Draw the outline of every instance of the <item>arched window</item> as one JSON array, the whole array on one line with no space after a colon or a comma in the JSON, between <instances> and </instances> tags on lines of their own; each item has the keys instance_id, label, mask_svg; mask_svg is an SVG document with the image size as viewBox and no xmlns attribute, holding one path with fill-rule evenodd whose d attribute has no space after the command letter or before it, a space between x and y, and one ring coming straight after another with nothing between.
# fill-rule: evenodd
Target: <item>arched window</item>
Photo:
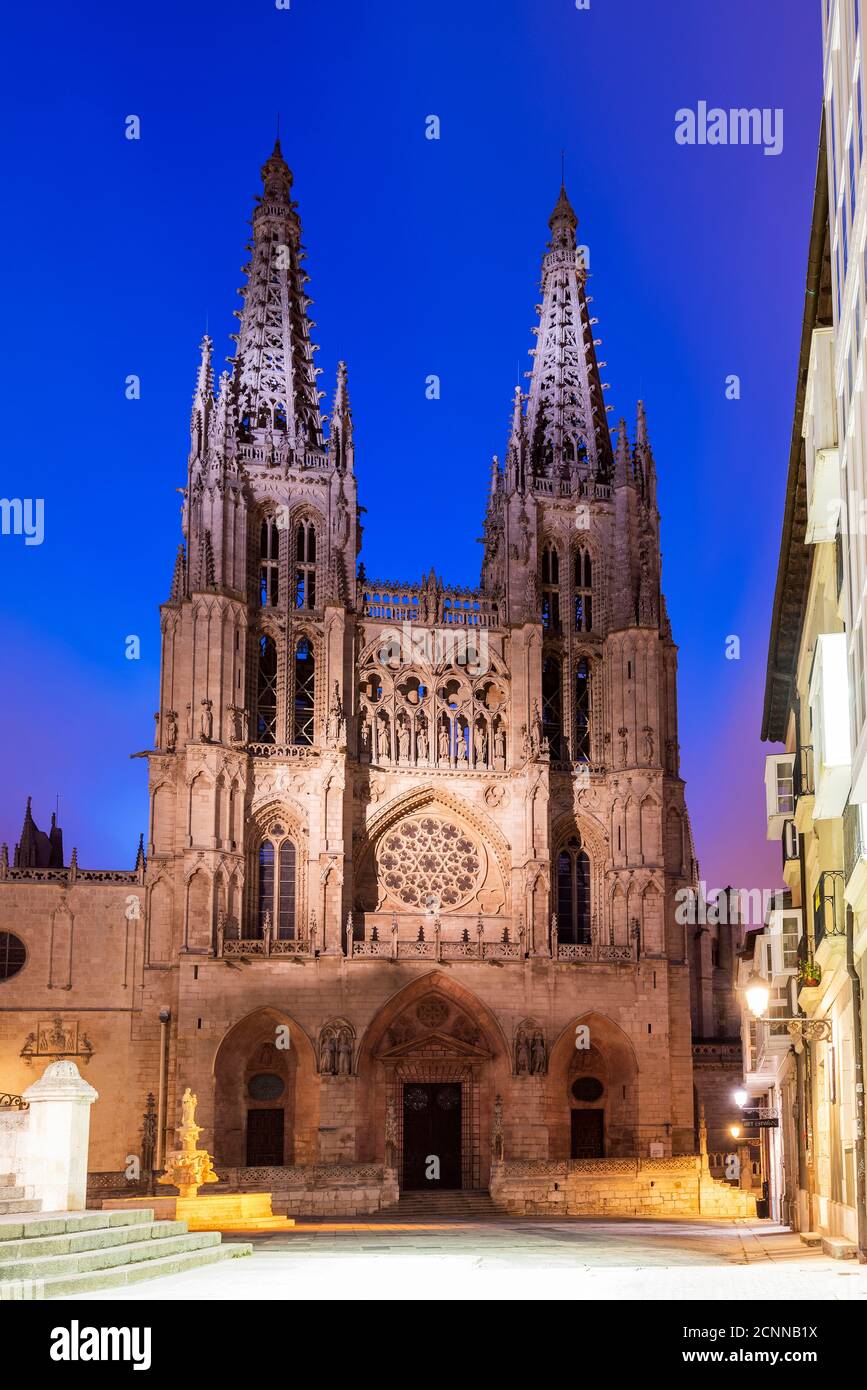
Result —
<instances>
[{"instance_id":1,"label":"arched window","mask_svg":"<svg viewBox=\"0 0 867 1390\"><path fill-rule=\"evenodd\" d=\"M295 607L305 609L316 609L316 530L312 521L302 520L297 527L296 538L295 570L296 574L295 591Z\"/></svg>"},{"instance_id":2,"label":"arched window","mask_svg":"<svg viewBox=\"0 0 867 1390\"><path fill-rule=\"evenodd\" d=\"M541 609L542 624L545 629L552 632L558 632L560 627L559 570L559 558L557 550L552 546L547 546L543 549L542 560Z\"/></svg>"},{"instance_id":3,"label":"arched window","mask_svg":"<svg viewBox=\"0 0 867 1390\"><path fill-rule=\"evenodd\" d=\"M263 936L266 917L270 925L273 939L294 940L296 936L296 845L285 833L282 825L273 825L268 836L261 844L258 853L258 888L255 933L259 939Z\"/></svg>"},{"instance_id":4,"label":"arched window","mask_svg":"<svg viewBox=\"0 0 867 1390\"><path fill-rule=\"evenodd\" d=\"M279 531L274 517L265 517L262 522L260 530L260 551L259 594L261 607L276 607L279 600Z\"/></svg>"},{"instance_id":5,"label":"arched window","mask_svg":"<svg viewBox=\"0 0 867 1390\"><path fill-rule=\"evenodd\" d=\"M307 637L298 640L295 651L294 674L294 698L292 743L312 745L314 737L315 662L312 645Z\"/></svg>"},{"instance_id":6,"label":"arched window","mask_svg":"<svg viewBox=\"0 0 867 1390\"><path fill-rule=\"evenodd\" d=\"M544 662L542 672L542 713L543 735L548 741L551 759L557 761L565 755L562 746L562 710L561 667L558 659L548 656Z\"/></svg>"},{"instance_id":7,"label":"arched window","mask_svg":"<svg viewBox=\"0 0 867 1390\"><path fill-rule=\"evenodd\" d=\"M557 861L557 924L559 941L565 944L586 945L592 941L591 925L590 865L588 856L577 836L573 836L560 852Z\"/></svg>"},{"instance_id":8,"label":"arched window","mask_svg":"<svg viewBox=\"0 0 867 1390\"><path fill-rule=\"evenodd\" d=\"M591 675L590 664L586 658L582 658L577 662L575 685L575 742L574 761L589 762L591 755Z\"/></svg>"},{"instance_id":9,"label":"arched window","mask_svg":"<svg viewBox=\"0 0 867 1390\"><path fill-rule=\"evenodd\" d=\"M268 636L261 636L259 641L257 687L257 741L263 743L274 743L276 739L277 711L277 650L275 640Z\"/></svg>"},{"instance_id":10,"label":"arched window","mask_svg":"<svg viewBox=\"0 0 867 1390\"><path fill-rule=\"evenodd\" d=\"M588 632L592 630L593 623L592 576L592 563L590 553L579 548L575 555L574 580L575 631Z\"/></svg>"}]
</instances>

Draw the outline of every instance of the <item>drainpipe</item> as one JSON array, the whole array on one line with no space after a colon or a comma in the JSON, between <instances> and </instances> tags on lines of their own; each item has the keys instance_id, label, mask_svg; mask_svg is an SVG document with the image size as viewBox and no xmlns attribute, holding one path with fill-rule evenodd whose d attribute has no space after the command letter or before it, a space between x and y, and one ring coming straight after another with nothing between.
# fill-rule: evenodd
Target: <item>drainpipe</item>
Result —
<instances>
[{"instance_id":1,"label":"drainpipe","mask_svg":"<svg viewBox=\"0 0 867 1390\"><path fill-rule=\"evenodd\" d=\"M812 1134L812 1103L809 1061L809 1043L805 1042L803 1049L795 1053L799 1109L798 1131L797 1136L799 1188L806 1192L808 1203L808 1230L813 1226L813 1207L812 1166L807 1160L807 1136ZM809 951L810 943L806 865L805 835L798 833L799 854L800 894L804 937ZM795 755L797 762L799 780L803 771L801 733L801 698L799 692L795 691L792 702L795 719L796 746Z\"/></svg>"},{"instance_id":2,"label":"drainpipe","mask_svg":"<svg viewBox=\"0 0 867 1390\"><path fill-rule=\"evenodd\" d=\"M851 905L846 906L846 964L851 983L853 1030L855 1097L855 1164L858 1259L861 1264L867 1263L867 1196L865 1192L864 1084L863 1049L861 1009L861 984L854 960L854 915Z\"/></svg>"},{"instance_id":3,"label":"drainpipe","mask_svg":"<svg viewBox=\"0 0 867 1390\"><path fill-rule=\"evenodd\" d=\"M165 1007L159 1012L160 1032L160 1052L157 1113L157 1139L155 1165L157 1170L161 1170L164 1165L166 1119L168 1054L169 1042L169 1026L171 1018L171 1010Z\"/></svg>"}]
</instances>

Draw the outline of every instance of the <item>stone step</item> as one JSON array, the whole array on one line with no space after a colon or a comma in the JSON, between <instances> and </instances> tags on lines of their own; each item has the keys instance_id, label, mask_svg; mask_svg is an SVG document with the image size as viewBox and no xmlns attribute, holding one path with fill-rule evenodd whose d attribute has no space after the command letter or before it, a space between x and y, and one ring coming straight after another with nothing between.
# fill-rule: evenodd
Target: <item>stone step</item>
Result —
<instances>
[{"instance_id":1,"label":"stone step","mask_svg":"<svg viewBox=\"0 0 867 1390\"><path fill-rule=\"evenodd\" d=\"M809 1247L816 1248L821 1247L822 1241L822 1237L821 1233L813 1231L803 1231L799 1233L800 1242Z\"/></svg>"},{"instance_id":2,"label":"stone step","mask_svg":"<svg viewBox=\"0 0 867 1390\"><path fill-rule=\"evenodd\" d=\"M181 1220L154 1221L152 1209L75 1212L27 1213L19 1217L0 1217L0 1301L28 1300L86 1294L249 1254L253 1247L241 1243L223 1246L218 1232L190 1232Z\"/></svg>"},{"instance_id":3,"label":"stone step","mask_svg":"<svg viewBox=\"0 0 867 1390\"><path fill-rule=\"evenodd\" d=\"M123 1244L62 1254L7 1259L0 1266L0 1281L19 1279L46 1280L64 1275L83 1274L127 1264L160 1259L165 1257L220 1246L219 1233L204 1232L152 1238L147 1235L136 1240L134 1227L130 1233L133 1238Z\"/></svg>"},{"instance_id":4,"label":"stone step","mask_svg":"<svg viewBox=\"0 0 867 1390\"><path fill-rule=\"evenodd\" d=\"M79 1297L106 1289L127 1286L166 1275L182 1273L191 1269L246 1256L252 1253L252 1246L244 1243L233 1243L177 1253L159 1258L83 1273L54 1276L39 1283L22 1280L23 1291L16 1297L43 1298ZM14 1292L4 1293L4 1286L0 1285L0 1299L15 1297Z\"/></svg>"},{"instance_id":5,"label":"stone step","mask_svg":"<svg viewBox=\"0 0 867 1390\"><path fill-rule=\"evenodd\" d=\"M153 1222L153 1212L149 1210L131 1211L103 1211L57 1212L56 1211L0 1216L0 1240L24 1239L30 1237L67 1234L118 1226L131 1226Z\"/></svg>"},{"instance_id":6,"label":"stone step","mask_svg":"<svg viewBox=\"0 0 867 1390\"><path fill-rule=\"evenodd\" d=\"M27 1189L22 1185L17 1185L13 1182L6 1184L0 1180L0 1201L8 1201L22 1199L28 1196Z\"/></svg>"},{"instance_id":7,"label":"stone step","mask_svg":"<svg viewBox=\"0 0 867 1390\"><path fill-rule=\"evenodd\" d=\"M27 1259L43 1256L74 1254L90 1250L104 1249L141 1239L159 1238L186 1234L187 1228L184 1222L178 1221L155 1221L147 1222L143 1221L133 1226L125 1224L93 1228L80 1232L19 1238L14 1240L0 1239L0 1265L14 1258Z\"/></svg>"},{"instance_id":8,"label":"stone step","mask_svg":"<svg viewBox=\"0 0 867 1390\"><path fill-rule=\"evenodd\" d=\"M25 1213L40 1212L42 1205L42 1200L22 1197L6 1200L0 1197L0 1215L9 1215Z\"/></svg>"},{"instance_id":9,"label":"stone step","mask_svg":"<svg viewBox=\"0 0 867 1390\"><path fill-rule=\"evenodd\" d=\"M857 1258L857 1244L845 1238L837 1236L824 1236L821 1241L821 1247L824 1254L839 1260Z\"/></svg>"}]
</instances>

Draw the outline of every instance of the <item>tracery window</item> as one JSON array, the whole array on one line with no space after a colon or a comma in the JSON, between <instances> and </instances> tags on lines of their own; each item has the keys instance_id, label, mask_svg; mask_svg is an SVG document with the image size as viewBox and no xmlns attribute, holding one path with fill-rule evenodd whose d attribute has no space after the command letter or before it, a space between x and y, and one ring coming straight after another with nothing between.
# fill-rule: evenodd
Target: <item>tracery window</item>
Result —
<instances>
[{"instance_id":1,"label":"tracery window","mask_svg":"<svg viewBox=\"0 0 867 1390\"><path fill-rule=\"evenodd\" d=\"M277 711L277 686L278 670L276 641L271 636L261 636L259 640L257 680L257 741L263 743L274 743L276 739Z\"/></svg>"},{"instance_id":2,"label":"tracery window","mask_svg":"<svg viewBox=\"0 0 867 1390\"><path fill-rule=\"evenodd\" d=\"M258 873L256 923L256 937L263 937L266 919L270 925L274 939L291 940L296 937L296 869L297 853L295 843L286 833L282 825L274 824L260 845L257 860Z\"/></svg>"},{"instance_id":3,"label":"tracery window","mask_svg":"<svg viewBox=\"0 0 867 1390\"><path fill-rule=\"evenodd\" d=\"M303 636L297 643L295 650L294 669L294 698L292 743L311 745L314 739L315 660L311 641Z\"/></svg>"},{"instance_id":4,"label":"tracery window","mask_svg":"<svg viewBox=\"0 0 867 1390\"><path fill-rule=\"evenodd\" d=\"M579 632L592 632L593 622L592 569L592 561L589 552L579 548L575 555L574 578L574 606L575 630Z\"/></svg>"},{"instance_id":5,"label":"tracery window","mask_svg":"<svg viewBox=\"0 0 867 1390\"><path fill-rule=\"evenodd\" d=\"M542 558L541 613L543 627L549 631L557 633L560 629L559 563L558 551L552 546L546 546L543 550Z\"/></svg>"},{"instance_id":6,"label":"tracery window","mask_svg":"<svg viewBox=\"0 0 867 1390\"><path fill-rule=\"evenodd\" d=\"M591 668L588 659L581 657L577 663L575 678L575 738L574 761L589 762L591 757Z\"/></svg>"},{"instance_id":7,"label":"tracery window","mask_svg":"<svg viewBox=\"0 0 867 1390\"><path fill-rule=\"evenodd\" d=\"M315 524L311 521L303 519L297 527L295 553L295 604L296 608L315 609L316 605L316 547L317 541Z\"/></svg>"},{"instance_id":8,"label":"tracery window","mask_svg":"<svg viewBox=\"0 0 867 1390\"><path fill-rule=\"evenodd\" d=\"M557 658L550 656L544 660L542 672L542 715L543 735L548 742L552 760L559 760L564 754L562 748L562 691L561 664Z\"/></svg>"},{"instance_id":9,"label":"tracery window","mask_svg":"<svg viewBox=\"0 0 867 1390\"><path fill-rule=\"evenodd\" d=\"M279 601L279 531L274 517L265 517L261 523L260 538L259 597L261 607L276 607Z\"/></svg>"},{"instance_id":10,"label":"tracery window","mask_svg":"<svg viewBox=\"0 0 867 1390\"><path fill-rule=\"evenodd\" d=\"M564 944L587 945L592 941L591 922L590 862L586 852L582 847L580 839L577 835L571 838L561 850L557 859L557 916L558 940Z\"/></svg>"}]
</instances>

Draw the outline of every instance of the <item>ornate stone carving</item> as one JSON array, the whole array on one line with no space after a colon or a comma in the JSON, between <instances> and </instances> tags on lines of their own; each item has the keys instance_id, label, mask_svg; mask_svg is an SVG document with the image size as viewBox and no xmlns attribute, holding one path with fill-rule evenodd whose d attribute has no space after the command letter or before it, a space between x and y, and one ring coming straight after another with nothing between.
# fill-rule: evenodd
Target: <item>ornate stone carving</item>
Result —
<instances>
[{"instance_id":1,"label":"ornate stone carving","mask_svg":"<svg viewBox=\"0 0 867 1390\"><path fill-rule=\"evenodd\" d=\"M514 1049L514 1075L545 1075L547 1071L547 1051L543 1029L532 1019L527 1019L518 1025L515 1032Z\"/></svg>"},{"instance_id":2,"label":"ornate stone carving","mask_svg":"<svg viewBox=\"0 0 867 1390\"><path fill-rule=\"evenodd\" d=\"M413 908L422 908L432 894L445 909L455 909L470 899L480 884L484 871L484 858L474 839L464 830L439 817L427 815L406 819L384 835L377 849L377 875L380 886L391 898Z\"/></svg>"},{"instance_id":3,"label":"ornate stone carving","mask_svg":"<svg viewBox=\"0 0 867 1390\"><path fill-rule=\"evenodd\" d=\"M347 1076L352 1075L352 1065L355 1035L352 1025L342 1018L326 1023L320 1031L318 1048L319 1064L320 1075Z\"/></svg>"}]
</instances>

